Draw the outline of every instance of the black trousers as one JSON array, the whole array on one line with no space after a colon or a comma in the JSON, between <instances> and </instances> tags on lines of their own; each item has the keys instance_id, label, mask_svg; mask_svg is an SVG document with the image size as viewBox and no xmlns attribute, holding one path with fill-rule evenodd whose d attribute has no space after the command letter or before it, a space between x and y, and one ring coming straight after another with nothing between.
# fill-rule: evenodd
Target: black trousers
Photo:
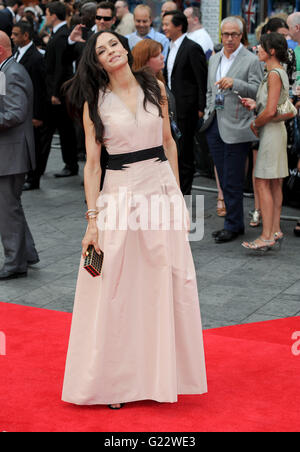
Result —
<instances>
[{"instance_id":1,"label":"black trousers","mask_svg":"<svg viewBox=\"0 0 300 452\"><path fill-rule=\"evenodd\" d=\"M44 123L42 126L34 128L35 151L36 157L36 169L29 171L26 180L30 183L39 186L41 176L43 175L45 171L50 150L47 154L46 148L46 139L45 141L47 128Z\"/></svg>"},{"instance_id":2,"label":"black trousers","mask_svg":"<svg viewBox=\"0 0 300 452\"><path fill-rule=\"evenodd\" d=\"M68 114L64 100L61 105L52 105L49 101L47 104L46 111L46 115L43 126L35 131L37 136L37 146L36 150L37 162L36 170L34 172L34 179L38 181L45 171L50 153L53 136L56 130L58 130L61 146L62 158L66 167L73 171L77 171L78 169L77 147L75 129L72 121Z\"/></svg>"},{"instance_id":3,"label":"black trousers","mask_svg":"<svg viewBox=\"0 0 300 452\"><path fill-rule=\"evenodd\" d=\"M27 269L28 261L36 261L38 256L32 236L26 221L21 201L22 188L25 180L25 174L17 174L19 175L0 176L0 234L5 256L4 269L10 272L25 272Z\"/></svg>"},{"instance_id":4,"label":"black trousers","mask_svg":"<svg viewBox=\"0 0 300 452\"><path fill-rule=\"evenodd\" d=\"M208 144L216 167L224 197L227 213L224 225L224 229L234 232L239 232L243 231L245 227L244 222L243 193L245 178L245 174L246 160L252 144L247 142L243 143L230 144L224 143L220 135L217 120L216 118L206 133Z\"/></svg>"},{"instance_id":5,"label":"black trousers","mask_svg":"<svg viewBox=\"0 0 300 452\"><path fill-rule=\"evenodd\" d=\"M194 144L194 137L197 129L198 119L197 113L190 116L192 117L182 119L178 118L177 120L177 124L182 135L179 141L179 173L181 190L183 195L190 195L192 187L194 176L195 169Z\"/></svg>"}]
</instances>

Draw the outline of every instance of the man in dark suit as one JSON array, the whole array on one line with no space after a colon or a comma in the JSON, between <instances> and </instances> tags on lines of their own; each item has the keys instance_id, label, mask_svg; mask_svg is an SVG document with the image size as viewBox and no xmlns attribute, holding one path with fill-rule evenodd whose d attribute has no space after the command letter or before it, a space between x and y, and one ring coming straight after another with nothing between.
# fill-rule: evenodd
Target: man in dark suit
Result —
<instances>
[{"instance_id":1,"label":"man in dark suit","mask_svg":"<svg viewBox=\"0 0 300 452\"><path fill-rule=\"evenodd\" d=\"M0 11L0 30L4 31L10 38L13 26L13 25L15 21L15 16L20 5L21 6L23 1L19 0L7 0L6 3L6 8Z\"/></svg>"},{"instance_id":2,"label":"man in dark suit","mask_svg":"<svg viewBox=\"0 0 300 452\"><path fill-rule=\"evenodd\" d=\"M74 16L72 18L79 22L73 29L68 38L68 46L67 50L69 59L76 64L75 65L76 71L87 41L94 33L97 5L91 1L80 6L80 11L78 17ZM78 121L74 121L74 126L76 134L78 159L85 160L85 156L86 152L85 147L85 134L82 125Z\"/></svg>"},{"instance_id":3,"label":"man in dark suit","mask_svg":"<svg viewBox=\"0 0 300 452\"><path fill-rule=\"evenodd\" d=\"M170 11L164 14L163 21L163 30L166 36L171 40L170 49L165 67L165 78L168 85L174 95L176 102L177 118L178 126L182 134L179 144L179 170L181 189L183 195L189 195L191 192L195 168L194 163L194 137L200 117L203 118L206 104L207 72L207 64L205 54L200 46L186 37L186 33L188 26L188 22L186 16L182 13L178 11Z\"/></svg>"},{"instance_id":4,"label":"man in dark suit","mask_svg":"<svg viewBox=\"0 0 300 452\"><path fill-rule=\"evenodd\" d=\"M0 281L27 276L27 267L38 262L39 258L29 229L25 218L21 202L21 195L26 173L35 166L35 158L33 128L32 124L33 110L33 87L29 75L23 66L16 62L12 55L10 38L2 30L0 32L0 153L0 234L4 250L5 258L4 265L0 272Z\"/></svg>"},{"instance_id":5,"label":"man in dark suit","mask_svg":"<svg viewBox=\"0 0 300 452\"><path fill-rule=\"evenodd\" d=\"M34 94L33 119L36 157L37 166L35 170L30 172L24 185L23 189L26 190L38 189L40 184L40 179L44 171L43 164L44 139L45 131L45 126L44 122L45 118L46 98L46 86L45 81L46 75L45 62L42 54L38 51L33 42L33 28L28 22L20 21L13 28L11 37L16 49L14 56L17 61L25 67L30 77L33 84Z\"/></svg>"},{"instance_id":6,"label":"man in dark suit","mask_svg":"<svg viewBox=\"0 0 300 452\"><path fill-rule=\"evenodd\" d=\"M64 4L56 0L55 2L47 4L46 13L46 21L48 26L52 28L52 34L47 45L45 56L46 70L47 104L46 113L47 138L48 142L46 155L48 157L54 132L57 128L60 137L62 156L65 166L60 173L55 174L56 177L68 177L78 174L78 162L76 148L76 139L75 132L72 121L68 114L64 97L61 91L62 85L73 76L73 66L71 60L67 58L67 53L69 30L65 21L66 15L66 8Z\"/></svg>"},{"instance_id":7,"label":"man in dark suit","mask_svg":"<svg viewBox=\"0 0 300 452\"><path fill-rule=\"evenodd\" d=\"M93 29L95 25L97 6L94 2L89 2L83 4L80 8L80 22L77 27L75 26L70 35L68 39L68 57L76 63L76 68L77 68L84 49L87 41L94 33ZM74 36L74 39L71 38Z\"/></svg>"}]
</instances>

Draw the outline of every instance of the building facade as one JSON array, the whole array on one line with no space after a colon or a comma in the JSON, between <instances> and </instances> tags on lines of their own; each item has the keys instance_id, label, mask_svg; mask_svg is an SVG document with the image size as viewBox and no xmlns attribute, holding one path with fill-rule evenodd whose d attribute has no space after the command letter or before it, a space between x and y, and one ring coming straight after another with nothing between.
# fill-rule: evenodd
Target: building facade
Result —
<instances>
[{"instance_id":1,"label":"building facade","mask_svg":"<svg viewBox=\"0 0 300 452\"><path fill-rule=\"evenodd\" d=\"M215 43L219 42L219 37L220 39L218 28L221 19L230 15L239 15L245 18L247 24L248 32L251 41L255 44L255 30L260 23L264 22L267 17L274 14L283 13L290 14L296 11L300 11L300 0L291 0L287 1L275 0L202 0L202 5L203 23L212 36Z\"/></svg>"}]
</instances>

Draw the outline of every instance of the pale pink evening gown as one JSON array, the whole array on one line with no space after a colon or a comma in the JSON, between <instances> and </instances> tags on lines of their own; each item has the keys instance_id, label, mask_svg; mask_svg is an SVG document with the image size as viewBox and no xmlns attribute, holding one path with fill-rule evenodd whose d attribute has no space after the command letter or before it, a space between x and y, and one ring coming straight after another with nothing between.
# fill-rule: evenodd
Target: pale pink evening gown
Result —
<instances>
[{"instance_id":1,"label":"pale pink evening gown","mask_svg":"<svg viewBox=\"0 0 300 452\"><path fill-rule=\"evenodd\" d=\"M207 392L206 373L200 312L195 269L186 229L177 230L102 230L98 220L100 248L105 252L102 276L94 278L80 265L65 373L62 401L80 405L111 404L149 399L161 402L177 402L179 394L202 394ZM99 109L105 129L105 143L109 154L127 153L162 145L162 121L155 106L148 103L146 112L143 106L144 93L139 87L136 116L131 113L123 102L111 91L100 97ZM168 161L162 162L153 159L130 164L126 171L107 170L103 189L97 202L100 206L101 196L109 194L118 200L120 186L132 194L144 194L149 200L151 195L164 194L168 196L178 195L184 201Z\"/></svg>"}]
</instances>

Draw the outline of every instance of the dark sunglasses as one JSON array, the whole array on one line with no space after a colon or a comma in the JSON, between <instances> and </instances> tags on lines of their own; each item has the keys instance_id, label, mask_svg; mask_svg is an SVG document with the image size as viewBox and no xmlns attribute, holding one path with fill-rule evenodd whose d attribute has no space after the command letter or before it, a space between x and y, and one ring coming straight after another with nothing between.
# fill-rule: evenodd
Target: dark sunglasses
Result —
<instances>
[{"instance_id":1,"label":"dark sunglasses","mask_svg":"<svg viewBox=\"0 0 300 452\"><path fill-rule=\"evenodd\" d=\"M102 16L96 15L96 19L100 21L102 19L106 22L110 21L114 18L112 17Z\"/></svg>"}]
</instances>

